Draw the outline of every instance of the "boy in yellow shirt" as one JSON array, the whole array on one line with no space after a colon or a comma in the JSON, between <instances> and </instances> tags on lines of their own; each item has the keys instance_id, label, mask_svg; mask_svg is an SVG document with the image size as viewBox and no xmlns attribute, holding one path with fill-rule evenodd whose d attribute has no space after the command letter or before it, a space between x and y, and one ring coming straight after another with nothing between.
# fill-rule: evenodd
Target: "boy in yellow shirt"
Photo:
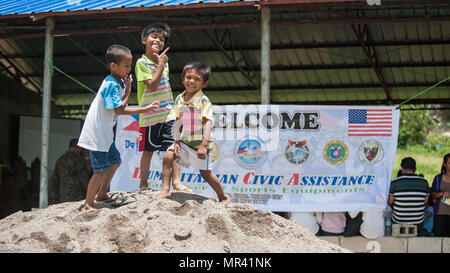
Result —
<instances>
[{"instance_id":1,"label":"boy in yellow shirt","mask_svg":"<svg viewBox=\"0 0 450 273\"><path fill-rule=\"evenodd\" d=\"M215 191L220 201L228 202L230 198L223 190L219 180L211 171L212 145L211 137L212 123L213 118L212 113L212 105L208 97L203 94L202 88L206 88L211 71L209 67L198 62L192 62L185 66L182 73L182 81L186 90L175 99L174 109L176 116L176 122L174 128L175 143L167 149L163 159L162 182L162 191L155 197L158 199L171 197L170 190L170 179L174 160L186 167L192 166L199 169L201 175ZM182 129L184 135L180 137Z\"/></svg>"}]
</instances>

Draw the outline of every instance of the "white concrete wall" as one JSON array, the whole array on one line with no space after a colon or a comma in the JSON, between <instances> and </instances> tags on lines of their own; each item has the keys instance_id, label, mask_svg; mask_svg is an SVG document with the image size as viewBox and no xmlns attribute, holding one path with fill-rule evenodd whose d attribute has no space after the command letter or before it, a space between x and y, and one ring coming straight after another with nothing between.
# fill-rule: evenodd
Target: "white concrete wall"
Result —
<instances>
[{"instance_id":1,"label":"white concrete wall","mask_svg":"<svg viewBox=\"0 0 450 273\"><path fill-rule=\"evenodd\" d=\"M373 239L368 239L361 236L348 237L338 236L320 236L318 238L338 245L349 250L359 253L450 253L450 238L446 237L412 237L406 238L384 237Z\"/></svg>"}]
</instances>

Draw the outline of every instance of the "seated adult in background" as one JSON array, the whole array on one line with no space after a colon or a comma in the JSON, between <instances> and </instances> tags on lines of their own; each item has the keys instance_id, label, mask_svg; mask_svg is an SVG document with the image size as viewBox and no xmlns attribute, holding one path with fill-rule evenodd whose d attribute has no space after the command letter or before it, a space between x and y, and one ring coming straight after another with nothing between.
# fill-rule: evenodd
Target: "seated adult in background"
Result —
<instances>
[{"instance_id":1,"label":"seated adult in background","mask_svg":"<svg viewBox=\"0 0 450 273\"><path fill-rule=\"evenodd\" d=\"M441 169L441 173L435 176L432 185L431 192L431 196L435 201L433 209L434 215L434 233L436 237L450 237L450 205L443 200L450 201L450 153L444 156L443 163Z\"/></svg>"},{"instance_id":2,"label":"seated adult in background","mask_svg":"<svg viewBox=\"0 0 450 273\"><path fill-rule=\"evenodd\" d=\"M362 222L360 228L360 234L366 238L371 239L379 238L384 236L385 234L385 223L383 214L383 210L375 210L371 211L367 211L362 213Z\"/></svg>"},{"instance_id":3,"label":"seated adult in background","mask_svg":"<svg viewBox=\"0 0 450 273\"><path fill-rule=\"evenodd\" d=\"M75 138L70 141L68 150L57 160L54 172L49 182L49 204L54 204L66 202L70 202L83 200L85 197L89 180L89 171L86 166L85 160L81 154L82 148L77 145L78 139Z\"/></svg>"},{"instance_id":4,"label":"seated adult in background","mask_svg":"<svg viewBox=\"0 0 450 273\"><path fill-rule=\"evenodd\" d=\"M321 215L321 213L317 213L321 216L316 216L316 213L312 212L294 212L290 213L290 219L292 220L296 220L299 224L302 227L307 229L313 233L317 235L319 231L320 227L319 224L321 219L318 218L322 216Z\"/></svg>"},{"instance_id":5,"label":"seated adult in background","mask_svg":"<svg viewBox=\"0 0 450 273\"><path fill-rule=\"evenodd\" d=\"M343 235L345 229L346 223L346 216L345 212L323 212L322 219L320 227L320 231L319 235L324 236L338 236Z\"/></svg>"},{"instance_id":6,"label":"seated adult in background","mask_svg":"<svg viewBox=\"0 0 450 273\"><path fill-rule=\"evenodd\" d=\"M410 157L406 157L401 162L401 167L402 175L393 180L391 183L388 201L389 205L391 205L393 210L392 221L396 224L400 224L417 225L418 235L423 237L423 227L424 213L430 194L430 189L427 180L420 176L415 174L416 168L416 161Z\"/></svg>"},{"instance_id":7,"label":"seated adult in background","mask_svg":"<svg viewBox=\"0 0 450 273\"><path fill-rule=\"evenodd\" d=\"M89 178L90 179L93 174L93 170L90 163L90 159L89 150L82 148L81 155L84 159L85 161L86 169L88 170L88 174Z\"/></svg>"}]
</instances>

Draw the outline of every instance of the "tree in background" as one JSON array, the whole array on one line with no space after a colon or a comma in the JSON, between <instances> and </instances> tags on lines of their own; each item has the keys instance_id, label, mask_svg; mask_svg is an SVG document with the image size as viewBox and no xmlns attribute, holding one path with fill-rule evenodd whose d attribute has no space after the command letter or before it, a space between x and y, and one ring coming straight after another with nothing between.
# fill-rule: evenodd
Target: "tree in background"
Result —
<instances>
[{"instance_id":1,"label":"tree in background","mask_svg":"<svg viewBox=\"0 0 450 273\"><path fill-rule=\"evenodd\" d=\"M409 108L401 110L400 117L398 144L398 148L406 148L407 146L411 146L425 143L428 135L432 130L438 127L439 121L433 118L430 114L428 110L416 110L419 106L410 106Z\"/></svg>"},{"instance_id":2,"label":"tree in background","mask_svg":"<svg viewBox=\"0 0 450 273\"><path fill-rule=\"evenodd\" d=\"M439 120L440 120L439 132L444 135L450 136L450 109L448 109L449 105L436 105L445 109L441 110L431 110L430 113L433 117Z\"/></svg>"}]
</instances>

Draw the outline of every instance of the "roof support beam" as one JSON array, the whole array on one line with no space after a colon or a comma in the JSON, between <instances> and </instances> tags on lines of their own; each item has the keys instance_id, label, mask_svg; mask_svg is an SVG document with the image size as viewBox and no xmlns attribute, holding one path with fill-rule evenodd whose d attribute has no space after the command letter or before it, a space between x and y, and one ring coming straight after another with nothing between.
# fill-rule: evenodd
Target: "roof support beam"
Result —
<instances>
[{"instance_id":1,"label":"roof support beam","mask_svg":"<svg viewBox=\"0 0 450 273\"><path fill-rule=\"evenodd\" d=\"M12 64L10 64L6 58L2 56L8 63L7 65L3 64L3 62L0 62L0 65L2 68L4 70L14 79L18 82L22 84L21 78L19 76L16 69L15 68ZM11 68L15 69L13 70L15 71L11 71Z\"/></svg>"},{"instance_id":2,"label":"roof support beam","mask_svg":"<svg viewBox=\"0 0 450 273\"><path fill-rule=\"evenodd\" d=\"M359 100L345 100L341 101L296 101L282 102L278 101L272 102L275 104L284 105L288 104L307 105L360 105L361 101ZM401 109L406 111L411 110L429 110L433 109L440 110L450 110L450 99L443 99L440 104L436 104L435 100L427 99L419 99L404 105L428 104L432 104L428 107L421 107L413 109ZM85 105L61 105L56 107L60 115L63 114L68 114L67 112L71 111L75 111L81 115L86 115L88 110ZM385 100L371 100L366 102L369 105L385 105ZM399 104L404 100L393 100L393 104ZM230 104L228 103L214 103L215 105L226 104Z\"/></svg>"},{"instance_id":3,"label":"roof support beam","mask_svg":"<svg viewBox=\"0 0 450 273\"><path fill-rule=\"evenodd\" d=\"M67 37L65 38L69 41L76 47L87 54L92 59L102 67L104 71L108 71L109 69L108 67L103 60L93 54L86 49L77 42L70 38L71 37Z\"/></svg>"},{"instance_id":4,"label":"roof support beam","mask_svg":"<svg viewBox=\"0 0 450 273\"><path fill-rule=\"evenodd\" d=\"M271 44L271 50L291 50L333 48L339 48L360 47L361 45L359 41L357 42L341 42L319 43L315 42L311 43L307 43L277 44ZM390 46L400 46L404 47L409 46L418 46L441 45L450 45L450 39L433 39L431 40L415 40L383 41L373 41L371 42L367 41L367 45L374 47L383 46L385 47ZM216 52L220 50L215 47L205 47L203 48L194 48L190 49L178 48L171 48L171 54L176 54L206 52ZM13 54L3 55L10 59L44 58L44 56L38 53L26 54L15 53ZM82 57L86 56L82 53L78 52L79 53L54 54L54 58ZM261 50L260 45L252 45L250 46L246 46L240 47L240 51L257 51ZM90 52L91 56L101 59L104 55L104 52ZM233 50L228 46L223 44L223 49L227 51ZM132 55L140 56L139 52Z\"/></svg>"},{"instance_id":5,"label":"roof support beam","mask_svg":"<svg viewBox=\"0 0 450 273\"><path fill-rule=\"evenodd\" d=\"M231 52L225 50L223 44L219 41L218 37L214 37L207 31L203 30L205 34L217 47L221 51L228 61L230 61L236 69L238 69L247 81L249 83L253 86L253 89L259 89L259 85L257 81L258 77L255 73L250 72L243 69L244 66L247 66L246 59L242 57L237 60L234 48L234 43L230 33L228 30L225 33L225 35L229 35L229 40L231 44L231 48L232 48ZM221 40L224 41L224 35ZM243 61L244 65L240 65ZM217 36L217 31L215 35Z\"/></svg>"},{"instance_id":6,"label":"roof support beam","mask_svg":"<svg viewBox=\"0 0 450 273\"><path fill-rule=\"evenodd\" d=\"M290 65L288 66L274 65L270 67L271 72L284 71L297 71L320 70L331 70L354 69L373 69L370 63L355 63L353 64L346 64L324 65ZM440 68L450 67L450 62L428 62L424 63L417 62L413 63L384 63L379 65L385 68L394 68L398 69L405 68L411 68L424 67L431 68L433 67ZM212 71L215 73L227 73L240 72L239 69L232 67L212 67ZM95 76L100 78L104 77L104 73L98 72L80 72L73 75L79 77L88 77ZM28 73L24 76L31 78L35 77L42 78L43 74L41 73ZM258 68L247 66L241 68L245 71L260 72ZM174 68L170 70L172 74L182 74L182 69ZM52 76L55 78L62 77L67 77L59 73L56 73ZM409 72L413 73L415 72L411 71Z\"/></svg>"},{"instance_id":7,"label":"roof support beam","mask_svg":"<svg viewBox=\"0 0 450 273\"><path fill-rule=\"evenodd\" d=\"M21 84L25 86L30 85L32 86L31 90L33 90L37 92L41 92L41 87L30 79L30 77L21 70L18 66L14 64L14 62L0 51L0 57L6 62L6 66L3 62L0 62L0 65L10 76ZM22 78L26 79L24 80L26 81L22 81Z\"/></svg>"},{"instance_id":8,"label":"roof support beam","mask_svg":"<svg viewBox=\"0 0 450 273\"><path fill-rule=\"evenodd\" d=\"M376 89L380 88L380 84L374 83L376 84L369 83L365 84L351 84L337 85L333 84L323 85L318 84L316 85L272 85L271 88L272 91L279 90L292 90L296 91L307 90L315 90L313 89L322 90L346 90L348 91L369 88L372 89ZM237 92L248 91L256 91L254 87L250 85L248 86L219 87L212 86L209 85L207 90L210 92L220 92L233 91ZM394 83L390 84L390 88L425 88L431 86L435 84L435 82L414 82L410 83ZM85 89L61 89L59 90L53 90L54 96L63 95L85 94L91 96ZM450 87L450 82L446 82L435 88ZM173 90L177 89L174 85Z\"/></svg>"},{"instance_id":9,"label":"roof support beam","mask_svg":"<svg viewBox=\"0 0 450 273\"><path fill-rule=\"evenodd\" d=\"M384 78L383 72L377 57L375 47L368 45L368 42L372 42L373 40L370 34L369 28L367 24L362 25L351 25L353 30L355 33L364 51L364 52L368 59L386 95L387 99L387 104L391 104L391 96L386 82Z\"/></svg>"},{"instance_id":10,"label":"roof support beam","mask_svg":"<svg viewBox=\"0 0 450 273\"><path fill-rule=\"evenodd\" d=\"M339 19L317 20L308 20L310 19L291 21L273 21L269 24L274 27L279 26L312 25L326 25L349 24L369 24L392 23L423 22L439 22L450 21L450 16L438 16L434 17L415 17L393 18L349 18ZM55 30L53 33L55 37L73 35L90 35L114 33L125 33L129 32L133 33L137 33L141 32L142 28L141 26L131 26L127 27L108 28L96 29L87 29L79 30L75 29L59 30ZM238 23L222 24L185 25L175 25L171 26L171 30L193 30L216 29L251 28L256 28L261 26L261 22L236 22ZM14 34L6 34L0 35L0 39L19 39L42 38L46 35L43 33L18 33Z\"/></svg>"}]
</instances>

